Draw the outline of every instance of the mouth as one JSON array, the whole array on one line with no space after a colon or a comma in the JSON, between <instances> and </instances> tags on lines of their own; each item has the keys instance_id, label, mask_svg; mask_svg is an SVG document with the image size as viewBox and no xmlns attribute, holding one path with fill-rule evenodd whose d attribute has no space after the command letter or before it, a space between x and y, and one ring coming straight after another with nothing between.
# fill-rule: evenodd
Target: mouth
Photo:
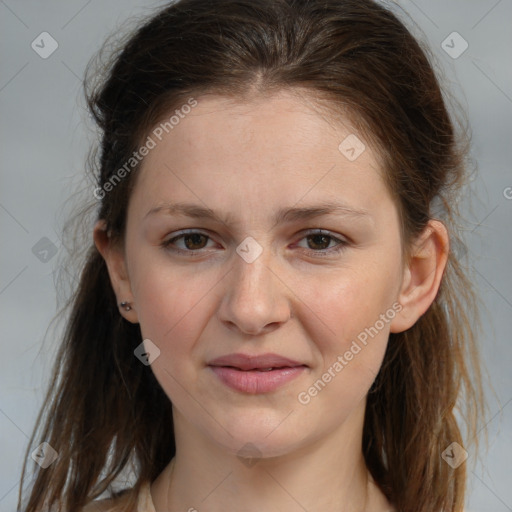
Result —
<instances>
[{"instance_id":1,"label":"mouth","mask_svg":"<svg viewBox=\"0 0 512 512\"><path fill-rule=\"evenodd\" d=\"M266 354L258 356L252 356L244 354L231 354L211 361L208 366L223 383L234 390L250 394L256 394L272 392L294 379L304 372L308 366L302 363L274 354Z\"/></svg>"},{"instance_id":2,"label":"mouth","mask_svg":"<svg viewBox=\"0 0 512 512\"><path fill-rule=\"evenodd\" d=\"M248 372L252 371L263 372L267 372L277 370L281 370L285 368L294 368L292 367L286 366L280 367L260 368L243 369L238 367L228 366L224 366L222 367L228 368L232 368L236 370Z\"/></svg>"}]
</instances>

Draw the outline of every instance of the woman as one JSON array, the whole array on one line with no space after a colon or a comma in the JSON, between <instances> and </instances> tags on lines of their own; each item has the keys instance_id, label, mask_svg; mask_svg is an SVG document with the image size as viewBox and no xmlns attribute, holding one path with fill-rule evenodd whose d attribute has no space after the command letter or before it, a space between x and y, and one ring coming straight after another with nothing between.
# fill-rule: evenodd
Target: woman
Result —
<instances>
[{"instance_id":1,"label":"woman","mask_svg":"<svg viewBox=\"0 0 512 512\"><path fill-rule=\"evenodd\" d=\"M103 133L94 194L99 203L90 249L75 298L46 407L46 422L40 435L59 456L37 474L25 511L34 512L44 504L61 510L214 511L220 510L460 512L464 505L466 449L454 411L461 392L468 407L468 442L474 439L481 400L477 353L469 319L474 316L472 289L449 245L455 237L453 199L463 182L465 147L459 141L426 53L394 14L373 1L239 0L182 0L163 9L131 35L88 97L91 111ZM136 484L104 501L93 502L132 462Z\"/></svg>"}]
</instances>

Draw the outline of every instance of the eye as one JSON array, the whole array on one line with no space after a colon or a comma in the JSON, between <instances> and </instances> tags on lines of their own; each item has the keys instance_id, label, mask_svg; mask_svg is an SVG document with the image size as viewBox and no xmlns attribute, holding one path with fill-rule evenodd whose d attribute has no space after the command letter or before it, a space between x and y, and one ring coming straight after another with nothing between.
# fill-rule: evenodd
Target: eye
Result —
<instances>
[{"instance_id":1,"label":"eye","mask_svg":"<svg viewBox=\"0 0 512 512\"><path fill-rule=\"evenodd\" d=\"M191 253L198 252L202 249L206 248L206 244L211 238L202 232L190 230L190 231L183 232L169 239L165 240L161 245L165 248L176 252L187 253ZM182 243L182 247L178 247L178 243Z\"/></svg>"},{"instance_id":2,"label":"eye","mask_svg":"<svg viewBox=\"0 0 512 512\"><path fill-rule=\"evenodd\" d=\"M348 242L337 237L327 231L319 229L308 232L300 241L306 240L307 248L316 256L322 256L338 252L344 249ZM330 245L334 242L334 246Z\"/></svg>"}]
</instances>

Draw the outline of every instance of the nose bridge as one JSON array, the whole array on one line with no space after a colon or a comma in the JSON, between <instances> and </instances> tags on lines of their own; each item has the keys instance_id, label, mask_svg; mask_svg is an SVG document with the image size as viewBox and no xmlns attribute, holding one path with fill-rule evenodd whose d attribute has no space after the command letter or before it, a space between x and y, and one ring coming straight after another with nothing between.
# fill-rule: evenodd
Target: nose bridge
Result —
<instances>
[{"instance_id":1,"label":"nose bridge","mask_svg":"<svg viewBox=\"0 0 512 512\"><path fill-rule=\"evenodd\" d=\"M248 245L240 244L235 258L233 270L230 275L220 311L221 320L232 326L236 325L240 331L255 334L267 328L271 324L276 325L285 321L290 317L290 310L285 288L271 269L276 266L273 262L272 252L267 247L253 261L250 257L244 258L244 249L253 250L250 240Z\"/></svg>"},{"instance_id":2,"label":"nose bridge","mask_svg":"<svg viewBox=\"0 0 512 512\"><path fill-rule=\"evenodd\" d=\"M234 283L233 290L238 297L246 299L251 298L254 300L265 299L272 299L272 295L269 288L273 286L271 282L275 277L270 270L271 262L271 258L267 249L266 254L261 255L253 261L249 262L240 257L237 258L233 275L233 279Z\"/></svg>"}]
</instances>

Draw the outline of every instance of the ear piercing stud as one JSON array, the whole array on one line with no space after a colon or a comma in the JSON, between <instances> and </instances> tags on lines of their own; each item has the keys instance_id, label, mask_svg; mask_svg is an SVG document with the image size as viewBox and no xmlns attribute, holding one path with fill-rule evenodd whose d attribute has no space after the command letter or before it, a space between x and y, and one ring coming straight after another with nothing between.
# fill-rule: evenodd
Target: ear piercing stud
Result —
<instances>
[{"instance_id":1,"label":"ear piercing stud","mask_svg":"<svg viewBox=\"0 0 512 512\"><path fill-rule=\"evenodd\" d=\"M124 301L120 303L119 306L120 307L124 308L125 311L130 311L132 308L130 303L126 301Z\"/></svg>"}]
</instances>

